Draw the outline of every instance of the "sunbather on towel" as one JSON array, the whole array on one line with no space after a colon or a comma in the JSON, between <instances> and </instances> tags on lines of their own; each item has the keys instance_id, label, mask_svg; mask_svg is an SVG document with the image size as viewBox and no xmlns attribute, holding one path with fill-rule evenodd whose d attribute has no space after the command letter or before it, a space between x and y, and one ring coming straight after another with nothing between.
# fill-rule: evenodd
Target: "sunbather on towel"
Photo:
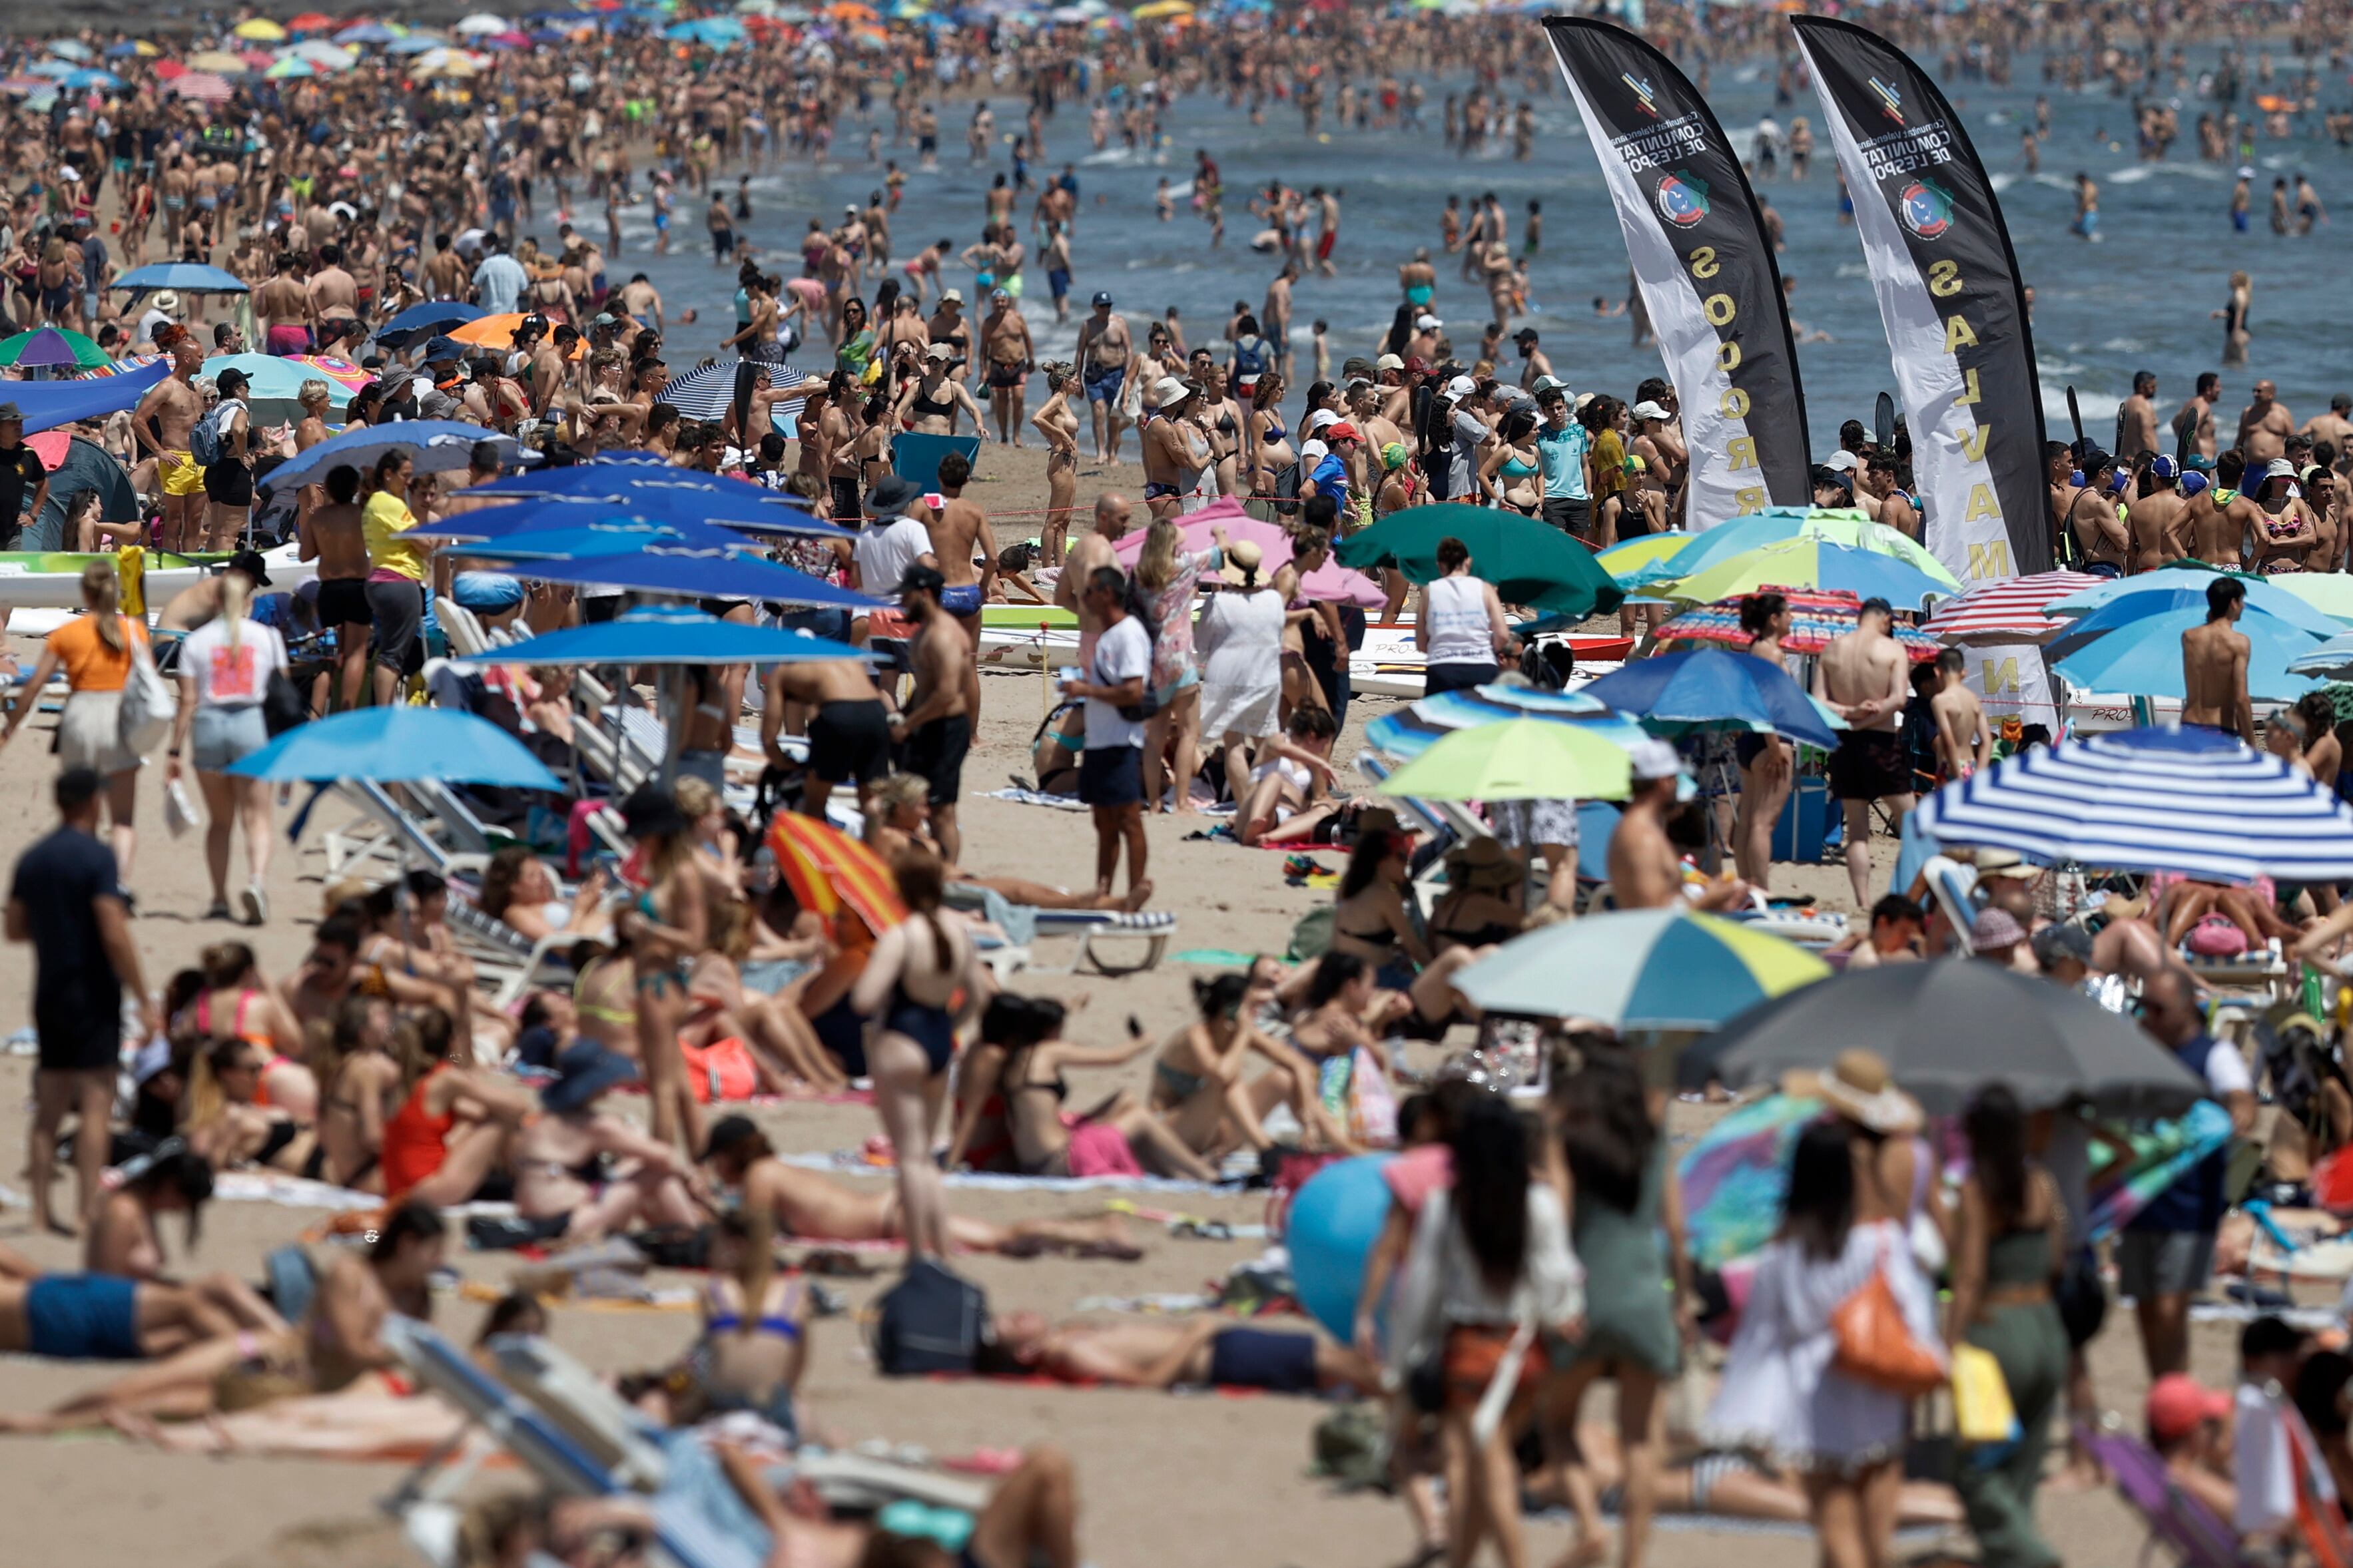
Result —
<instances>
[{"instance_id":1,"label":"sunbather on towel","mask_svg":"<svg viewBox=\"0 0 2353 1568\"><path fill-rule=\"evenodd\" d=\"M1011 1312L996 1318L994 1343L985 1348L978 1370L1000 1375L1041 1374L1064 1381L1165 1389L1183 1384L1253 1388L1280 1393L1312 1394L1348 1388L1367 1393L1381 1386L1380 1366L1357 1352L1303 1331L1272 1331L1236 1323L1230 1319L1208 1314L1188 1320L1141 1319L1116 1321L1053 1323L1038 1312Z\"/></svg>"},{"instance_id":2,"label":"sunbather on towel","mask_svg":"<svg viewBox=\"0 0 2353 1568\"><path fill-rule=\"evenodd\" d=\"M70 1360L133 1360L169 1356L190 1346L211 1342L234 1331L234 1321L186 1287L142 1282L121 1276L46 1272L29 1258L0 1246L0 1351ZM0 1417L0 1430L12 1429Z\"/></svg>"},{"instance_id":3,"label":"sunbather on towel","mask_svg":"<svg viewBox=\"0 0 2353 1568\"><path fill-rule=\"evenodd\" d=\"M1018 1170L1027 1174L1074 1177L1153 1173L1200 1182L1214 1181L1217 1170L1179 1140L1158 1115L1123 1089L1086 1111L1066 1110L1069 1068L1116 1068L1150 1048L1150 1039L1131 1018L1131 1043L1124 1048L1088 1048L1060 1038L1067 1010L1058 1000L1002 993L989 1002L982 1025L983 1051L965 1062L961 1072L975 1089L989 1084L1005 1109Z\"/></svg>"},{"instance_id":4,"label":"sunbather on towel","mask_svg":"<svg viewBox=\"0 0 2353 1568\"><path fill-rule=\"evenodd\" d=\"M381 1334L391 1313L429 1319L432 1277L442 1266L447 1226L437 1212L421 1203L393 1210L364 1255L338 1248L319 1268L316 1292L302 1322L277 1334L235 1332L189 1342L155 1363L37 1415L0 1417L0 1432L41 1433L104 1426L136 1417L200 1420L301 1395L350 1393L359 1400L406 1388L385 1376L396 1361ZM22 1310L9 1300L10 1281L0 1278L0 1350L30 1348L5 1342L8 1326ZM149 1331L149 1286L140 1285L136 1328L142 1340Z\"/></svg>"},{"instance_id":5,"label":"sunbather on towel","mask_svg":"<svg viewBox=\"0 0 2353 1568\"><path fill-rule=\"evenodd\" d=\"M1193 1151L1214 1162L1240 1147L1262 1152L1273 1144L1261 1123L1277 1105L1288 1105L1313 1146L1354 1153L1355 1146L1321 1102L1319 1070L1298 1051L1260 1031L1254 1019L1273 995L1279 975L1260 965L1192 984L1198 1019L1167 1037L1154 1063L1150 1104L1167 1120L1173 1132ZM1265 1059L1271 1068L1246 1081L1241 1069L1251 1054Z\"/></svg>"},{"instance_id":6,"label":"sunbather on towel","mask_svg":"<svg viewBox=\"0 0 2353 1568\"><path fill-rule=\"evenodd\" d=\"M1746 1454L1697 1450L1663 1464L1653 1479L1655 1508L1664 1512L1805 1524L1810 1520L1803 1487ZM1625 1465L1615 1426L1589 1421L1577 1426L1575 1441L1583 1470L1596 1491L1601 1511L1620 1512ZM1944 1483L1906 1480L1902 1485L1897 1505L1900 1526L1960 1526L1967 1519L1956 1490ZM1569 1506L1569 1500L1559 1495L1556 1470L1549 1465L1526 1479L1526 1497L1538 1507Z\"/></svg>"},{"instance_id":7,"label":"sunbather on towel","mask_svg":"<svg viewBox=\"0 0 2353 1568\"><path fill-rule=\"evenodd\" d=\"M611 886L602 868L593 870L568 902L562 898L554 872L527 847L513 845L497 851L485 868L476 904L481 912L501 921L534 943L559 931L568 937L606 936L609 941L610 917L604 905Z\"/></svg>"},{"instance_id":8,"label":"sunbather on towel","mask_svg":"<svg viewBox=\"0 0 2353 1568\"><path fill-rule=\"evenodd\" d=\"M260 1089L268 1054L243 1037L196 1045L189 1058L189 1082L183 1131L200 1154L220 1168L257 1166L290 1173L304 1173L317 1146L314 1127L281 1108L261 1102Z\"/></svg>"},{"instance_id":9,"label":"sunbather on towel","mask_svg":"<svg viewBox=\"0 0 2353 1568\"><path fill-rule=\"evenodd\" d=\"M606 1094L639 1078L634 1062L605 1047L586 1040L569 1047L556 1061L557 1078L541 1091L542 1113L515 1133L512 1157L517 1213L544 1239L584 1244L636 1226L692 1227L705 1216L702 1173L670 1146L649 1138L638 1126L598 1110Z\"/></svg>"},{"instance_id":10,"label":"sunbather on towel","mask_svg":"<svg viewBox=\"0 0 2353 1568\"><path fill-rule=\"evenodd\" d=\"M539 1111L536 1095L505 1074L459 1066L452 1058L454 1035L447 1014L437 1008L422 1011L411 1020L421 1068L399 1106L384 1123L380 1149L385 1194L396 1204L412 1196L438 1206L472 1201L493 1174L512 1169L512 1136Z\"/></svg>"},{"instance_id":11,"label":"sunbather on towel","mask_svg":"<svg viewBox=\"0 0 2353 1568\"><path fill-rule=\"evenodd\" d=\"M121 1166L119 1184L105 1194L85 1237L84 1267L90 1274L124 1278L153 1285L186 1289L223 1316L233 1329L278 1332L287 1328L284 1320L255 1289L233 1275L220 1271L187 1282L168 1279L164 1272L167 1258L158 1219L168 1213L184 1215L188 1244L193 1248L200 1231L202 1213L214 1190L213 1166L181 1140L173 1138Z\"/></svg>"},{"instance_id":12,"label":"sunbather on towel","mask_svg":"<svg viewBox=\"0 0 2353 1568\"><path fill-rule=\"evenodd\" d=\"M913 773L892 773L878 783L866 804L865 842L888 864L912 845L935 855L941 852L931 836L928 781ZM1016 877L981 875L950 864L946 873L951 883L976 885L997 892L1014 904L1047 910L1112 910L1134 911L1144 901L1132 891L1122 897L1091 890L1079 893Z\"/></svg>"},{"instance_id":13,"label":"sunbather on towel","mask_svg":"<svg viewBox=\"0 0 2353 1568\"><path fill-rule=\"evenodd\" d=\"M681 1033L682 1043L699 1049L731 1037L744 1041L751 1049L765 1092L786 1095L806 1087L830 1093L848 1088L849 1081L797 1005L744 985L741 968L752 952L756 921L749 904L736 900L715 904L711 910L710 949L696 957L691 967L687 994L693 1009Z\"/></svg>"},{"instance_id":14,"label":"sunbather on towel","mask_svg":"<svg viewBox=\"0 0 2353 1568\"><path fill-rule=\"evenodd\" d=\"M772 1214L779 1235L806 1240L878 1241L902 1239L896 1190L856 1191L815 1172L787 1166L775 1157L774 1146L747 1117L727 1117L712 1127L704 1155L713 1173L727 1186L741 1189L743 1206ZM1132 1260L1142 1256L1118 1215L1082 1220L1029 1220L1002 1225L955 1215L946 1219L946 1240L953 1249L1027 1257L1049 1252Z\"/></svg>"}]
</instances>

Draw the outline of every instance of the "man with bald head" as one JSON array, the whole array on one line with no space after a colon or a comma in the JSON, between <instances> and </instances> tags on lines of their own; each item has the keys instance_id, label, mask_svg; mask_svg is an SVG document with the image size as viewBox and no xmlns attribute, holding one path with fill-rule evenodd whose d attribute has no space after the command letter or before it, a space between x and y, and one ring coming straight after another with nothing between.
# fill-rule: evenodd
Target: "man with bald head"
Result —
<instances>
[{"instance_id":1,"label":"man with bald head","mask_svg":"<svg viewBox=\"0 0 2353 1568\"><path fill-rule=\"evenodd\" d=\"M1130 531L1133 507L1127 499L1114 492L1105 492L1094 503L1092 528L1073 541L1055 586L1055 605L1074 612L1079 617L1081 635L1078 664L1088 668L1103 625L1084 605L1080 591L1094 570L1103 567L1124 570L1114 553L1115 542Z\"/></svg>"}]
</instances>

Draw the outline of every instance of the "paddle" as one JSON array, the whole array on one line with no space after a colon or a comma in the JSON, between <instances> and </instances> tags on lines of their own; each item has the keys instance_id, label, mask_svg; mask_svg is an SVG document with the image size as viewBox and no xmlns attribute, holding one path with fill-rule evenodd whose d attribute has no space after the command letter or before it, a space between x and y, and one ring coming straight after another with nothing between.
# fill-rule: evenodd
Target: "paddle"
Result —
<instances>
[{"instance_id":1,"label":"paddle","mask_svg":"<svg viewBox=\"0 0 2353 1568\"><path fill-rule=\"evenodd\" d=\"M1892 395L1883 391L1877 395L1874 412L1874 428L1877 446L1883 450L1892 450L1895 426L1895 406Z\"/></svg>"},{"instance_id":2,"label":"paddle","mask_svg":"<svg viewBox=\"0 0 2353 1568\"><path fill-rule=\"evenodd\" d=\"M2065 389L2066 403L2075 438L2071 447L2071 454L2080 461L2086 448L2085 437L2075 388L2070 384Z\"/></svg>"}]
</instances>

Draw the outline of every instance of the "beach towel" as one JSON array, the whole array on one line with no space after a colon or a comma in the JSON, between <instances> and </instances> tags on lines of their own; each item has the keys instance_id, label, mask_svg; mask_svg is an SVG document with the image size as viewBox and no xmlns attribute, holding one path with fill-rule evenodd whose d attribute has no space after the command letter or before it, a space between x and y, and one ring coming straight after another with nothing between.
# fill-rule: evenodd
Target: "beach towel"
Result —
<instances>
[{"instance_id":1,"label":"beach towel","mask_svg":"<svg viewBox=\"0 0 2353 1568\"><path fill-rule=\"evenodd\" d=\"M1170 1193L1208 1193L1236 1190L1244 1177L1238 1174L1213 1184L1146 1175L1132 1176L1060 1177L993 1173L951 1172L943 1175L944 1185L1006 1191L1060 1192L1127 1191ZM888 1175L893 1169L887 1158L878 1161L860 1149L827 1152L782 1153L778 1158L791 1166L847 1174Z\"/></svg>"}]
</instances>

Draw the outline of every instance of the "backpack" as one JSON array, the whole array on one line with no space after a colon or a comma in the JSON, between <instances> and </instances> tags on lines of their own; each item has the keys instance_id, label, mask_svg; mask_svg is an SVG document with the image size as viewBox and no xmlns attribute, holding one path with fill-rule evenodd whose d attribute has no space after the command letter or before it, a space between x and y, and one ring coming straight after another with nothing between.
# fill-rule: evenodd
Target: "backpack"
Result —
<instances>
[{"instance_id":1,"label":"backpack","mask_svg":"<svg viewBox=\"0 0 2353 1568\"><path fill-rule=\"evenodd\" d=\"M1234 361L1238 375L1256 377L1265 370L1265 340L1255 335L1236 339L1234 345Z\"/></svg>"},{"instance_id":2,"label":"backpack","mask_svg":"<svg viewBox=\"0 0 2353 1568\"><path fill-rule=\"evenodd\" d=\"M243 408L242 403L235 399L223 399L207 411L191 428L189 452L195 463L200 467L208 468L222 461L225 450L224 425L229 410Z\"/></svg>"},{"instance_id":3,"label":"backpack","mask_svg":"<svg viewBox=\"0 0 2353 1568\"><path fill-rule=\"evenodd\" d=\"M979 1288L934 1259L923 1258L910 1262L901 1280L879 1298L871 1346L874 1362L883 1375L899 1376L937 1373L973 1373L981 1346L991 1335L987 1297Z\"/></svg>"}]
</instances>

